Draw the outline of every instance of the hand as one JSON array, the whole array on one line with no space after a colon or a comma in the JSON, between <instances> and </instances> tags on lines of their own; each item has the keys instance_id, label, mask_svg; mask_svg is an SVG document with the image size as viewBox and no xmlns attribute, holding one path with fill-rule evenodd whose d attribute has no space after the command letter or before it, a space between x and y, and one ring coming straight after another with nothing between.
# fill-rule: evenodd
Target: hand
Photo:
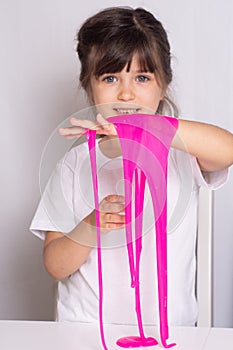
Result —
<instances>
[{"instance_id":1,"label":"hand","mask_svg":"<svg viewBox=\"0 0 233 350\"><path fill-rule=\"evenodd\" d=\"M101 201L99 205L100 217L100 227L102 233L106 233L112 230L123 228L125 225L125 214L119 214L124 212L125 204L124 196L113 194L107 196ZM95 210L85 218L84 221L96 229L96 212Z\"/></svg>"},{"instance_id":2,"label":"hand","mask_svg":"<svg viewBox=\"0 0 233 350\"><path fill-rule=\"evenodd\" d=\"M58 129L59 134L64 137L68 139L72 139L77 138L85 134L86 131L90 129L91 130L96 130L97 135L98 134L102 134L110 136L116 136L117 134L114 124L108 122L101 114L97 114L96 121L92 121L84 119L78 119L73 117L70 119L71 127L61 128Z\"/></svg>"}]
</instances>

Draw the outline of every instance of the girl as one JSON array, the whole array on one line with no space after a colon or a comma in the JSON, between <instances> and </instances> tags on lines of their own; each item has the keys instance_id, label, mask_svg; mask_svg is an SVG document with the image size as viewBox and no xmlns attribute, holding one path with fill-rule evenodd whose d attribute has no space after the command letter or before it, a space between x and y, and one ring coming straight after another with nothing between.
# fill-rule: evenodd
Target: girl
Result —
<instances>
[{"instance_id":1,"label":"girl","mask_svg":"<svg viewBox=\"0 0 233 350\"><path fill-rule=\"evenodd\" d=\"M130 281L127 251L121 240L125 219L122 213L125 205L123 194L118 189L122 176L120 147L114 126L106 121L105 117L127 113L150 113L176 116L176 109L168 95L169 85L172 79L170 48L166 33L162 25L152 14L141 8L117 7L103 10L87 20L79 30L77 50L81 65L80 81L88 96L91 103L100 113L95 121L71 118L71 127L59 129L59 134L69 138L76 138L83 134L85 130L94 128L101 136L98 143L97 156L99 170L100 192L100 221L105 248L103 252L104 323L137 324L136 316L134 312L134 291L130 289ZM94 322L98 320L98 294L95 214L87 143L84 142L67 153L57 166L49 182L31 225L32 232L44 239L44 263L47 270L58 281L57 306L56 320ZM182 189L180 180L191 183L188 205L179 221L168 237L168 307L169 323L173 325L194 325L197 320L197 304L195 296L195 244L196 240L198 192L200 185L215 189L226 181L227 169L233 162L233 135L227 131L212 125L180 119L177 132L172 143L171 157L169 161L168 188L168 218L179 203L179 194ZM143 320L144 324L153 324L157 323L156 308L157 309L154 228L151 222L151 204L149 198L143 215L146 223L141 264L141 289Z\"/></svg>"}]
</instances>

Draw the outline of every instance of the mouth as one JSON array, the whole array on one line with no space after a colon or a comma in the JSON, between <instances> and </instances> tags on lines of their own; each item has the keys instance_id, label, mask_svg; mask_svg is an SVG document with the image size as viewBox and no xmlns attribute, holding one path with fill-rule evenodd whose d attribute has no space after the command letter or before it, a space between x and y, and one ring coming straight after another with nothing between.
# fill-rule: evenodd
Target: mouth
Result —
<instances>
[{"instance_id":1,"label":"mouth","mask_svg":"<svg viewBox=\"0 0 233 350\"><path fill-rule=\"evenodd\" d=\"M139 112L140 110L140 108L113 108L113 109L116 113L121 115L126 114L135 114Z\"/></svg>"}]
</instances>

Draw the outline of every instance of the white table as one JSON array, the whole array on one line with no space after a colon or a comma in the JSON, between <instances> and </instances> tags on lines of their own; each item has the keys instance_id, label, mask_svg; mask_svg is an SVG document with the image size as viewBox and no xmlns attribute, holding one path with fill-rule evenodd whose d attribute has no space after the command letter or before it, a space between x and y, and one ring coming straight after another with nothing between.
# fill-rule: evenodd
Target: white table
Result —
<instances>
[{"instance_id":1,"label":"white table","mask_svg":"<svg viewBox=\"0 0 233 350\"><path fill-rule=\"evenodd\" d=\"M26 321L0 321L0 349L3 350L93 350L102 350L103 348L100 339L98 324L88 324L64 322L60 323L52 322ZM219 328L210 328L178 327L170 327L170 340L177 343L176 347L173 347L174 350L233 350L233 329ZM133 326L113 325L104 325L106 343L109 350L116 350L122 349L116 345L116 340L121 337L129 335L138 335L137 328ZM145 327L145 336L154 336L159 342L158 330L156 327ZM159 345L140 349L145 349L158 350L163 348Z\"/></svg>"}]
</instances>

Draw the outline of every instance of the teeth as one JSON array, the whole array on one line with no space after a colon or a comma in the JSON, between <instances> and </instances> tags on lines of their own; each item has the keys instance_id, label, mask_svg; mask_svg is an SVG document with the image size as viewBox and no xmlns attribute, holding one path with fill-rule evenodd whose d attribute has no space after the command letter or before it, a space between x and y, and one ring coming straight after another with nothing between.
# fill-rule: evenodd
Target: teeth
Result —
<instances>
[{"instance_id":1,"label":"teeth","mask_svg":"<svg viewBox=\"0 0 233 350\"><path fill-rule=\"evenodd\" d=\"M117 113L122 114L132 114L137 113L139 109L114 109Z\"/></svg>"}]
</instances>

